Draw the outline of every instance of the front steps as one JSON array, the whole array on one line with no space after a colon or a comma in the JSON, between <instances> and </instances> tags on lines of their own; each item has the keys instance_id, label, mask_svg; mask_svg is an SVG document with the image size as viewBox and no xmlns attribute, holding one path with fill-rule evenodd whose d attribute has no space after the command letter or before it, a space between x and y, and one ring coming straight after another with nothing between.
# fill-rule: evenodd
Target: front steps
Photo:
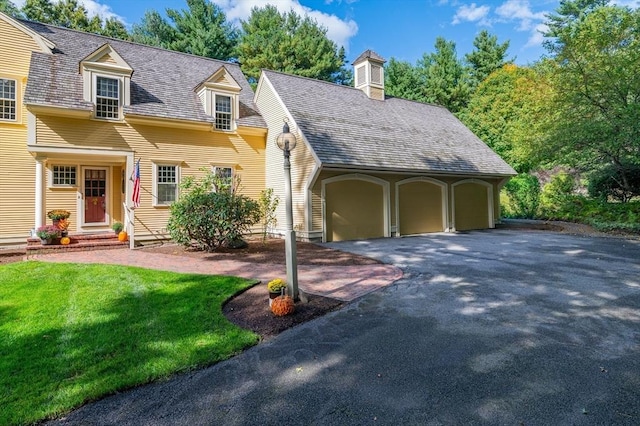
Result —
<instances>
[{"instance_id":1,"label":"front steps","mask_svg":"<svg viewBox=\"0 0 640 426\"><path fill-rule=\"evenodd\" d=\"M39 238L27 238L26 252L27 258L31 255L40 254L56 253L74 251L84 251L101 250L119 248L124 248L130 246L128 241L122 242L118 241L118 237L112 232L103 232L105 233L85 234L69 234L70 244L66 245L60 245L58 239L56 244L42 245Z\"/></svg>"}]
</instances>

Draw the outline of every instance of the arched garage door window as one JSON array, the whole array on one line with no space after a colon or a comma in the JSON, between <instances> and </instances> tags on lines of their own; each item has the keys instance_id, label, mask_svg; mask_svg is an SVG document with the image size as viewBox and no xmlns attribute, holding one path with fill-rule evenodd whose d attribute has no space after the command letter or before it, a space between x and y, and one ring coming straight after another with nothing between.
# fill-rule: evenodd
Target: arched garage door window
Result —
<instances>
[{"instance_id":1,"label":"arched garage door window","mask_svg":"<svg viewBox=\"0 0 640 426\"><path fill-rule=\"evenodd\" d=\"M348 174L325 179L322 182L323 218L323 241L335 241L384 237L390 236L389 217L389 182L372 176L360 174Z\"/></svg>"},{"instance_id":2,"label":"arched garage door window","mask_svg":"<svg viewBox=\"0 0 640 426\"><path fill-rule=\"evenodd\" d=\"M453 201L452 205L453 221L453 229L457 231L492 228L494 227L493 212L493 188L490 183L476 179L467 179L452 184Z\"/></svg>"}]
</instances>

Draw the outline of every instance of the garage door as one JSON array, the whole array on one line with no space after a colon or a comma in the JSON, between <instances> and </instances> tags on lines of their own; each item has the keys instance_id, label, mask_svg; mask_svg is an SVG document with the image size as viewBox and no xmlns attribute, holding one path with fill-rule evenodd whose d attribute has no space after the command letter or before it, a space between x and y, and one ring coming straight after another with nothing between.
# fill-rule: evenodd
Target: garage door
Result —
<instances>
[{"instance_id":1,"label":"garage door","mask_svg":"<svg viewBox=\"0 0 640 426\"><path fill-rule=\"evenodd\" d=\"M383 186L369 181L350 179L331 182L325 185L325 207L326 241L336 241L384 237L384 195Z\"/></svg>"},{"instance_id":2,"label":"garage door","mask_svg":"<svg viewBox=\"0 0 640 426\"><path fill-rule=\"evenodd\" d=\"M443 199L444 190L443 186L432 182L421 180L415 180L404 183L400 182L398 186L398 219L399 227L398 231L400 235L404 235L434 232L440 232L445 230L443 207L444 202Z\"/></svg>"},{"instance_id":3,"label":"garage door","mask_svg":"<svg viewBox=\"0 0 640 426\"><path fill-rule=\"evenodd\" d=\"M490 185L474 182L458 183L453 185L454 199L454 211L455 229L458 231L478 229L485 229L491 227L489 205Z\"/></svg>"}]
</instances>

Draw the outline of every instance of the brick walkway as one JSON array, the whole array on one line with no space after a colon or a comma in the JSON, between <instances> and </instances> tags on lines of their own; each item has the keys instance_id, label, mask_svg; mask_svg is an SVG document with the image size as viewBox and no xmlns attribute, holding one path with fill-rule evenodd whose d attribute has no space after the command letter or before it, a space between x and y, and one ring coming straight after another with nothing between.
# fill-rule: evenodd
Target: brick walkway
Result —
<instances>
[{"instance_id":1,"label":"brick walkway","mask_svg":"<svg viewBox=\"0 0 640 426\"><path fill-rule=\"evenodd\" d=\"M193 273L219 275L230 275L259 280L266 282L274 278L286 276L285 265L254 263L227 260L223 261L210 261L189 257L147 252L143 250L115 249L105 250L34 255L31 259L50 262L96 263L126 265L186 273ZM379 264L380 265L333 266L299 265L298 272L299 288L306 293L329 297L348 302L356 299L366 294L391 284L402 277L402 271L395 266Z\"/></svg>"}]
</instances>

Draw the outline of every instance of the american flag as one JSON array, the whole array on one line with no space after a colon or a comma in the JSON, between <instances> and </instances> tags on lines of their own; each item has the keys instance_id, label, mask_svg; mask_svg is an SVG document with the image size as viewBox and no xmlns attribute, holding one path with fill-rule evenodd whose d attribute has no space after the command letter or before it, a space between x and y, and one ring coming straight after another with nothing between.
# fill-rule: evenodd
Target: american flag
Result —
<instances>
[{"instance_id":1,"label":"american flag","mask_svg":"<svg viewBox=\"0 0 640 426\"><path fill-rule=\"evenodd\" d=\"M140 203L140 159L138 159L135 166L133 175L134 183L132 198L134 208L139 207Z\"/></svg>"}]
</instances>

